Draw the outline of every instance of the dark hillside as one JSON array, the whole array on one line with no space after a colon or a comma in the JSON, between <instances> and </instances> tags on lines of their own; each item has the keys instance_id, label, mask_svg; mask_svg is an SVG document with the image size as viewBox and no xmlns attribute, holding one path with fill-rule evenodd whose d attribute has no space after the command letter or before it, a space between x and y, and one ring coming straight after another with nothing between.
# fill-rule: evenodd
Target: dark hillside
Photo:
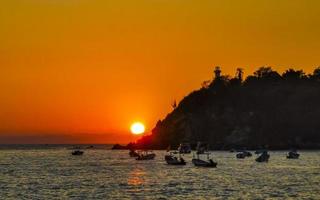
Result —
<instances>
[{"instance_id":1,"label":"dark hillside","mask_svg":"<svg viewBox=\"0 0 320 200\"><path fill-rule=\"evenodd\" d=\"M211 148L218 149L241 148L252 148L267 147L273 149L282 149L294 147L299 148L320 148L320 68L316 69L312 75L305 75L303 71L297 71L290 69L281 75L269 67L263 67L257 70L253 75L249 76L243 82L242 78L243 74L242 69L237 69L237 74L235 78L221 75L220 67L215 69L215 79L210 83L205 84L201 89L192 92L182 100L174 110L163 120L158 122L156 126L152 131L152 135L142 138L137 144L138 147L145 148L165 148L170 145L175 146L182 142L196 143L198 141L203 141L209 143Z\"/></svg>"}]
</instances>

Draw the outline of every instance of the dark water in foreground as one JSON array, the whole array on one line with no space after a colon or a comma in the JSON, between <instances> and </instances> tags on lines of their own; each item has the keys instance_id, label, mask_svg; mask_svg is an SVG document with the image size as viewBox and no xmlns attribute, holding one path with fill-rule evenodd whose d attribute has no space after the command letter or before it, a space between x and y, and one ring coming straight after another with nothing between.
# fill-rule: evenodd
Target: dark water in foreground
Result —
<instances>
[{"instance_id":1,"label":"dark water in foreground","mask_svg":"<svg viewBox=\"0 0 320 200\"><path fill-rule=\"evenodd\" d=\"M245 199L320 199L320 151L301 152L301 160L287 160L284 152L270 152L271 156L269 163L258 163L254 161L255 156L244 160L237 160L234 153L224 152L214 152L214 158L218 163L218 168L214 169L202 168L196 168L191 163L192 155L185 156L187 162L186 166L167 166L163 159L166 151L155 151L157 155L156 159L152 161L137 161L129 157L127 151L94 150L86 150L84 156L70 156L71 151L64 148L51 148L47 149L28 149L22 150L12 149L0 150L0 199L236 199L240 198Z\"/></svg>"}]
</instances>

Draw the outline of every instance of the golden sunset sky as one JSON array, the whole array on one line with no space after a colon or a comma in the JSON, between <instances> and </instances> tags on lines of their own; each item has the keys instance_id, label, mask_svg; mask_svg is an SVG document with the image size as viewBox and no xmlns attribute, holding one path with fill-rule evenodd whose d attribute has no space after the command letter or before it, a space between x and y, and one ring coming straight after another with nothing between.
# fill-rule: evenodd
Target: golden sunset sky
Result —
<instances>
[{"instance_id":1,"label":"golden sunset sky","mask_svg":"<svg viewBox=\"0 0 320 200\"><path fill-rule=\"evenodd\" d=\"M171 109L171 104L174 99L180 100L191 91L199 88L202 82L211 79L214 66L220 65L224 74L234 75L236 67L243 67L247 76L262 65L269 65L280 72L290 67L311 72L315 67L320 65L320 0L315 0L0 0L0 143L112 143L117 142L124 143L137 139L129 131L131 122L138 121L144 122L149 132L158 120L164 118Z\"/></svg>"}]
</instances>

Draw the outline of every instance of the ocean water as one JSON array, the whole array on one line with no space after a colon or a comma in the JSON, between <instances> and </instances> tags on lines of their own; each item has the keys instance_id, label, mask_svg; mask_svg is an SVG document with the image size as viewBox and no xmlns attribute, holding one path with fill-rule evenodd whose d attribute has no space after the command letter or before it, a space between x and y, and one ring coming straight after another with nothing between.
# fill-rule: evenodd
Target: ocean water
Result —
<instances>
[{"instance_id":1,"label":"ocean water","mask_svg":"<svg viewBox=\"0 0 320 200\"><path fill-rule=\"evenodd\" d=\"M214 160L218 162L217 168L208 168L194 167L191 162L192 154L184 156L187 162L187 166L171 166L166 164L164 160L165 151L154 151L157 155L155 160L149 161L138 161L128 156L128 151L97 149L85 150L84 156L71 156L71 150L65 147L41 148L1 148L0 153L0 199L320 199L320 151L301 151L301 158L297 160L289 160L285 158L286 151L270 151L270 161L266 163L258 163L254 161L255 156L242 160L235 159L235 153L223 152L213 152Z\"/></svg>"}]
</instances>

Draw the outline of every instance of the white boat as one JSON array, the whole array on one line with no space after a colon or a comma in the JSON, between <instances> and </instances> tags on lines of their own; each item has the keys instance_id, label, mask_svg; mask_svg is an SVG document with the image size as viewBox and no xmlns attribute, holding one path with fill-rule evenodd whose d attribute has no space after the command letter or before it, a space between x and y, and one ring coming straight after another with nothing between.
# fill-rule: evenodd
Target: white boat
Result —
<instances>
[{"instance_id":1,"label":"white boat","mask_svg":"<svg viewBox=\"0 0 320 200\"><path fill-rule=\"evenodd\" d=\"M141 151L137 153L139 154L138 155L136 159L137 160L153 160L155 158L156 154L153 153L148 151Z\"/></svg>"}]
</instances>

